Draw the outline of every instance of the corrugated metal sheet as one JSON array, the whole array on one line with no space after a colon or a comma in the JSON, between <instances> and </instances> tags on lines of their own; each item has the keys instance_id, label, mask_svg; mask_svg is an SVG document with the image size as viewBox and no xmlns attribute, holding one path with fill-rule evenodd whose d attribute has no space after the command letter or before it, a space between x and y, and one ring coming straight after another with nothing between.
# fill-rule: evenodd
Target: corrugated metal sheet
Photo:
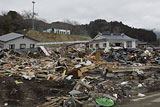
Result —
<instances>
[{"instance_id":1,"label":"corrugated metal sheet","mask_svg":"<svg viewBox=\"0 0 160 107\"><path fill-rule=\"evenodd\" d=\"M24 35L16 33L10 33L8 34L7 34L0 36L0 41L6 42L20 37L23 37Z\"/></svg>"}]
</instances>

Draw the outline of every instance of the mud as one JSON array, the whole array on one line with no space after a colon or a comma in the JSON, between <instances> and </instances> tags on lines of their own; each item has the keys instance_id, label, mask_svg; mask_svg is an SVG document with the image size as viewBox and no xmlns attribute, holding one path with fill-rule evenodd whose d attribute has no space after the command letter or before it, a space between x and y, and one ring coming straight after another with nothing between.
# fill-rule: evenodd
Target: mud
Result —
<instances>
[{"instance_id":1,"label":"mud","mask_svg":"<svg viewBox=\"0 0 160 107\"><path fill-rule=\"evenodd\" d=\"M22 78L14 76L8 77L9 76L1 77L0 75L0 100L0 107L4 107L6 104L6 107L36 107L39 105L40 105L46 101L45 98L47 96L63 96L67 94L72 88L73 86L70 85L66 83L60 82L56 82L52 80L26 80ZM16 80L20 82L24 82L21 84L16 84L15 81Z\"/></svg>"}]
</instances>

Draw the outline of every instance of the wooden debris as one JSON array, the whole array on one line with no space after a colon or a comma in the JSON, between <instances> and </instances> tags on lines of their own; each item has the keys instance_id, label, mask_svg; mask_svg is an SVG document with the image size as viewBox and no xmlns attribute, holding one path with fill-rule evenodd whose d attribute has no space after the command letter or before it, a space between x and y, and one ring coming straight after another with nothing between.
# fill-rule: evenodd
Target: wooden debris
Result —
<instances>
[{"instance_id":1,"label":"wooden debris","mask_svg":"<svg viewBox=\"0 0 160 107\"><path fill-rule=\"evenodd\" d=\"M89 89L93 88L92 87L92 86L85 83L81 81L78 81L79 83Z\"/></svg>"},{"instance_id":2,"label":"wooden debris","mask_svg":"<svg viewBox=\"0 0 160 107\"><path fill-rule=\"evenodd\" d=\"M54 75L51 74L47 75L42 74L38 74L35 76L42 78L47 78L48 81L51 77L53 80L56 80L58 77Z\"/></svg>"},{"instance_id":3,"label":"wooden debris","mask_svg":"<svg viewBox=\"0 0 160 107\"><path fill-rule=\"evenodd\" d=\"M11 64L4 64L3 66L3 70L4 69L6 70L11 69Z\"/></svg>"},{"instance_id":4,"label":"wooden debris","mask_svg":"<svg viewBox=\"0 0 160 107\"><path fill-rule=\"evenodd\" d=\"M23 82L16 80L15 81L15 82L18 86L18 84L22 84Z\"/></svg>"},{"instance_id":5,"label":"wooden debris","mask_svg":"<svg viewBox=\"0 0 160 107\"><path fill-rule=\"evenodd\" d=\"M94 50L87 58L87 59L91 58L92 55L96 53L96 50Z\"/></svg>"},{"instance_id":6,"label":"wooden debris","mask_svg":"<svg viewBox=\"0 0 160 107\"><path fill-rule=\"evenodd\" d=\"M62 74L62 78L63 80L66 76L65 73L66 75L66 70L64 70L64 72Z\"/></svg>"}]
</instances>

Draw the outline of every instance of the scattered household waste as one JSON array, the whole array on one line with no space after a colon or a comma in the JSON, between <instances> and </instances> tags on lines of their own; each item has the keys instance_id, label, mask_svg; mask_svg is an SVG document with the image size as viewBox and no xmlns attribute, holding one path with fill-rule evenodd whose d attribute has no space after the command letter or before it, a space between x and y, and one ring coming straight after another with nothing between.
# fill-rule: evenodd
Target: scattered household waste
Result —
<instances>
[{"instance_id":1,"label":"scattered household waste","mask_svg":"<svg viewBox=\"0 0 160 107\"><path fill-rule=\"evenodd\" d=\"M64 96L46 96L46 102L38 106L43 107L57 107L55 106L64 107L70 107L103 106L109 107L111 106L122 103L124 99L130 99L136 96L141 97L145 97L145 93L153 91L160 89L160 73L158 72L160 69L159 63L157 58L160 58L160 53L156 51L142 50L136 51L138 50L121 49L117 50L109 49L105 50L105 51L97 49L98 50L90 49L79 49L68 47L69 48L51 49L40 46L41 51L31 52L25 56L21 53L17 54L19 52L14 51L10 52L10 50L6 51L1 50L0 67L0 76L9 76L7 77L15 76L24 79L28 81L37 80L43 80L59 82L72 85L74 87ZM22 81L16 79L15 84L17 85L24 84ZM61 90L53 90L59 92ZM7 103L3 104L7 106Z\"/></svg>"},{"instance_id":2,"label":"scattered household waste","mask_svg":"<svg viewBox=\"0 0 160 107\"><path fill-rule=\"evenodd\" d=\"M138 97L145 97L145 94L139 93L138 92Z\"/></svg>"}]
</instances>

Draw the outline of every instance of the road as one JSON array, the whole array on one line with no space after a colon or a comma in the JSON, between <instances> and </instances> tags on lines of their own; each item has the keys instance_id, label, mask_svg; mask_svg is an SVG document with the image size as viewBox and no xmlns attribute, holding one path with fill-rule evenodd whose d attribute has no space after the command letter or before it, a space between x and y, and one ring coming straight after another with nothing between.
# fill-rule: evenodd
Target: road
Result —
<instances>
[{"instance_id":1,"label":"road","mask_svg":"<svg viewBox=\"0 0 160 107\"><path fill-rule=\"evenodd\" d=\"M142 98L140 98L132 99L131 102L128 103L123 105L117 105L114 107L160 107L160 91L158 92L151 93Z\"/></svg>"}]
</instances>

